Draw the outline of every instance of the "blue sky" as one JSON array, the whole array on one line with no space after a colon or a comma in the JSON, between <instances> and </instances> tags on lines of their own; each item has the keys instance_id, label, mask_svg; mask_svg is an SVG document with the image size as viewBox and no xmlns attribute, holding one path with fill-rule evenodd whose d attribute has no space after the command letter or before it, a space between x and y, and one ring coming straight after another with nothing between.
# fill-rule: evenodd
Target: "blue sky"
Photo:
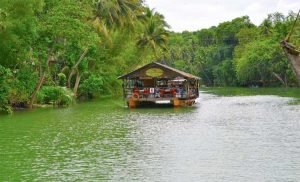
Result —
<instances>
[{"instance_id":1,"label":"blue sky","mask_svg":"<svg viewBox=\"0 0 300 182\"><path fill-rule=\"evenodd\" d=\"M254 24L258 25L266 18L268 14L273 13L277 11L287 15L290 10L297 12L300 8L300 0L231 0L146 0L146 4L150 6L150 8L155 8L156 10L164 15L167 21L171 26L171 30L178 32L186 30L192 31L197 30L204 28L208 28L212 26L217 25L222 22L231 20L231 19L245 15L248 15Z\"/></svg>"}]
</instances>

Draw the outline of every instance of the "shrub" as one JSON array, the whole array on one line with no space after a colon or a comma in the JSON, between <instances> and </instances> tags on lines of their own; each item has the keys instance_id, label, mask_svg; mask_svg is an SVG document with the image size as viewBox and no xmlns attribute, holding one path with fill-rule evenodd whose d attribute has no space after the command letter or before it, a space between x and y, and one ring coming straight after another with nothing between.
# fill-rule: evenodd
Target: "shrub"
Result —
<instances>
[{"instance_id":1,"label":"shrub","mask_svg":"<svg viewBox=\"0 0 300 182\"><path fill-rule=\"evenodd\" d=\"M97 93L100 94L100 93L103 89L103 81L102 77L98 77L94 75L90 75L88 79L84 80L82 84L80 85L79 92L82 95L84 95L89 98L93 98Z\"/></svg>"},{"instance_id":2,"label":"shrub","mask_svg":"<svg viewBox=\"0 0 300 182\"><path fill-rule=\"evenodd\" d=\"M8 103L9 99L10 86L9 83L9 77L12 75L10 69L7 69L3 67L0 65L0 112L11 113L12 113L12 110Z\"/></svg>"},{"instance_id":3,"label":"shrub","mask_svg":"<svg viewBox=\"0 0 300 182\"><path fill-rule=\"evenodd\" d=\"M38 94L37 99L38 103L52 104L58 106L65 106L69 105L74 102L74 96L72 92L66 88L65 87L53 86L44 86L40 91Z\"/></svg>"},{"instance_id":4,"label":"shrub","mask_svg":"<svg viewBox=\"0 0 300 182\"><path fill-rule=\"evenodd\" d=\"M66 75L63 73L59 73L58 76L58 80L59 78L58 82L59 86L63 86L62 87L66 86L66 80L67 82Z\"/></svg>"},{"instance_id":5,"label":"shrub","mask_svg":"<svg viewBox=\"0 0 300 182\"><path fill-rule=\"evenodd\" d=\"M37 81L38 79L38 75L29 68L23 68L21 69L16 71L16 73L14 73L14 78L11 83L10 99L10 103L14 105L18 105L22 103L26 103L28 102L30 97L36 86Z\"/></svg>"},{"instance_id":6,"label":"shrub","mask_svg":"<svg viewBox=\"0 0 300 182\"><path fill-rule=\"evenodd\" d=\"M39 91L36 96L36 101L39 105L40 104L44 103L45 93L41 91Z\"/></svg>"}]
</instances>

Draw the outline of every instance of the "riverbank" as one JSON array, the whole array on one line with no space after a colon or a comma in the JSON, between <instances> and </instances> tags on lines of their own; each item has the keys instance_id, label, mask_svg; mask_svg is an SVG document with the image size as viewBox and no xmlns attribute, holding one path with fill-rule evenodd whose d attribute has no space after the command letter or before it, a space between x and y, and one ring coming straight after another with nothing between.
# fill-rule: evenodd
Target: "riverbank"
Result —
<instances>
[{"instance_id":1,"label":"riverbank","mask_svg":"<svg viewBox=\"0 0 300 182\"><path fill-rule=\"evenodd\" d=\"M274 95L282 97L291 97L297 99L290 104L300 104L300 88L286 88L282 87L274 88L252 88L234 87L203 87L199 90L209 93L214 94L220 96L246 96L265 95Z\"/></svg>"},{"instance_id":2,"label":"riverbank","mask_svg":"<svg viewBox=\"0 0 300 182\"><path fill-rule=\"evenodd\" d=\"M291 97L296 99L292 101L291 100L290 104L300 105L300 88L252 88L232 87L201 87L200 90L209 93L220 96L244 96L267 95L274 95L284 97ZM120 98L123 96L119 96L109 95L107 95L109 94L89 100L82 100L76 101L76 103L71 104L71 107L74 107L74 105L78 105L94 103L100 103L104 106L107 107L115 105L120 106L125 106L126 104L123 99ZM49 105L43 104L45 105L35 105L36 107L32 110L40 109L63 108L68 108L66 107L56 107L51 104ZM20 108L18 109L14 108L15 113L16 112L23 111L30 111L30 109L26 108ZM1 116L6 115L5 113L0 113Z\"/></svg>"}]
</instances>

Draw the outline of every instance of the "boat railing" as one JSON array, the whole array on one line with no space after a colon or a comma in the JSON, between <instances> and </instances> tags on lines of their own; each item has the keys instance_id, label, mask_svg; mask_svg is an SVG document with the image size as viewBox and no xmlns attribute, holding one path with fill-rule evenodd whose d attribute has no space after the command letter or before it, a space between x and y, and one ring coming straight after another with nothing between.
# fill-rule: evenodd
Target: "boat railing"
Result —
<instances>
[{"instance_id":1,"label":"boat railing","mask_svg":"<svg viewBox=\"0 0 300 182\"><path fill-rule=\"evenodd\" d=\"M130 98L133 97L138 99L145 98L158 98L156 99L163 98L179 98L183 99L188 98L188 94L186 90L184 89L173 88L165 87L155 87L157 88L149 87L145 87L141 88L126 88L125 91L126 98Z\"/></svg>"}]
</instances>

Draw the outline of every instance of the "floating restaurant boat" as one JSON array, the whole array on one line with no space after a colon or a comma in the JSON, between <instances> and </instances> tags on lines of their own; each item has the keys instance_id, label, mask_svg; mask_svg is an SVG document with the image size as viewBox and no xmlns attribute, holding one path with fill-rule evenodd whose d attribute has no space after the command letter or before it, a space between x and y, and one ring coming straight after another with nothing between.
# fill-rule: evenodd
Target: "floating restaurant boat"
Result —
<instances>
[{"instance_id":1,"label":"floating restaurant boat","mask_svg":"<svg viewBox=\"0 0 300 182\"><path fill-rule=\"evenodd\" d=\"M200 78L191 74L187 73L157 62L153 62L122 76L117 79L123 79L123 94L129 108L134 108L141 105L153 104L171 104L175 107L182 106L190 106L194 104L196 99L199 97L199 84Z\"/></svg>"}]
</instances>

